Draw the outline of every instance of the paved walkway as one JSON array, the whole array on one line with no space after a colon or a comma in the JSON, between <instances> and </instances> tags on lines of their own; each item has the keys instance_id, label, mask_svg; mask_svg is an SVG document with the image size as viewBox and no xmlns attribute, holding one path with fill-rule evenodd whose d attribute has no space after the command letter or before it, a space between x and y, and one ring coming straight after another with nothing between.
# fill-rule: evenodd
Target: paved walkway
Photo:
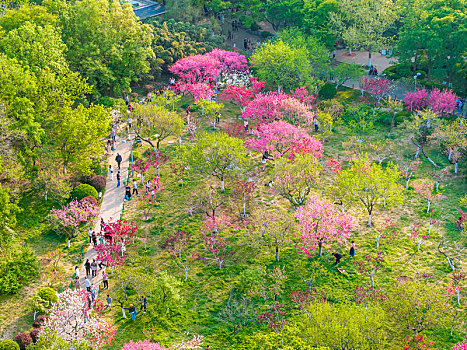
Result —
<instances>
[{"instance_id":1,"label":"paved walkway","mask_svg":"<svg viewBox=\"0 0 467 350\"><path fill-rule=\"evenodd\" d=\"M125 138L116 137L116 150L112 154L108 156L108 164L111 164L114 171L113 181L111 181L109 175L107 178L107 183L101 206L101 213L97 221L95 229L96 234L100 232L100 219L103 218L105 222L114 221L120 219L123 208L125 189L125 184L122 183L128 179L128 173L130 149L130 142ZM80 284L81 288L85 288L84 280L86 275L84 264L88 258L91 263L93 259L97 259L97 253L91 244L84 256L80 270ZM118 151L122 156L122 160L120 172L121 176L121 183L120 187L117 187L116 175L118 170L118 167L115 158ZM98 275L91 280L91 283L97 286L102 282L102 270L98 271Z\"/></svg>"}]
</instances>

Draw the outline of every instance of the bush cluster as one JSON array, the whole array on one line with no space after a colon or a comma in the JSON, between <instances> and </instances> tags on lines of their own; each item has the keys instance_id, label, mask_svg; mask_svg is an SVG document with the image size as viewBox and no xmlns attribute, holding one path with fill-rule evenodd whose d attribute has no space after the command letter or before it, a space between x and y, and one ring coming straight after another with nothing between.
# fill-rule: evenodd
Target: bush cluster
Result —
<instances>
[{"instance_id":1,"label":"bush cluster","mask_svg":"<svg viewBox=\"0 0 467 350\"><path fill-rule=\"evenodd\" d=\"M95 198L97 202L98 197L98 193L96 189L92 186L88 184L81 184L73 189L72 194L71 192L71 197L79 201L86 197L90 196Z\"/></svg>"}]
</instances>

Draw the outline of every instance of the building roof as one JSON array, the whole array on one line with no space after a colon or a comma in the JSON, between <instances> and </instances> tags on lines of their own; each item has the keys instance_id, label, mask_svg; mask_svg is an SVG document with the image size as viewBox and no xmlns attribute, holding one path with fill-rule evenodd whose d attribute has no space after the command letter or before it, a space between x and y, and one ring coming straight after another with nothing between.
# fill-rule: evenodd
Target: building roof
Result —
<instances>
[{"instance_id":1,"label":"building roof","mask_svg":"<svg viewBox=\"0 0 467 350\"><path fill-rule=\"evenodd\" d=\"M162 14L166 12L165 7L158 2L150 0L127 0L133 7L134 12L137 17L141 20L151 17L157 16Z\"/></svg>"}]
</instances>

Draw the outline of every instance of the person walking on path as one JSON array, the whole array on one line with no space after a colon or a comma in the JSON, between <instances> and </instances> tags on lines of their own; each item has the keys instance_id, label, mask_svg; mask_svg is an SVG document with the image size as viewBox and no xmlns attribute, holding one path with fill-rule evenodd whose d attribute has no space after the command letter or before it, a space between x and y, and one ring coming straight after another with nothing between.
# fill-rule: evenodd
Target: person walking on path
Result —
<instances>
[{"instance_id":1,"label":"person walking on path","mask_svg":"<svg viewBox=\"0 0 467 350\"><path fill-rule=\"evenodd\" d=\"M112 303L112 299L109 295L108 293L107 296L106 300L107 304L107 307L111 310L112 310L111 303Z\"/></svg>"},{"instance_id":2,"label":"person walking on path","mask_svg":"<svg viewBox=\"0 0 467 350\"><path fill-rule=\"evenodd\" d=\"M91 273L91 262L90 264L89 259L87 259L84 265L86 272L86 277L90 275Z\"/></svg>"},{"instance_id":3,"label":"person walking on path","mask_svg":"<svg viewBox=\"0 0 467 350\"><path fill-rule=\"evenodd\" d=\"M84 281L86 289L89 292L91 292L91 284L87 276L86 276Z\"/></svg>"},{"instance_id":4,"label":"person walking on path","mask_svg":"<svg viewBox=\"0 0 467 350\"><path fill-rule=\"evenodd\" d=\"M115 159L115 160L117 163L119 171L121 167L122 157L118 152L117 155Z\"/></svg>"},{"instance_id":5,"label":"person walking on path","mask_svg":"<svg viewBox=\"0 0 467 350\"><path fill-rule=\"evenodd\" d=\"M97 244L97 237L94 231L93 230L92 236L92 240L94 248Z\"/></svg>"},{"instance_id":6,"label":"person walking on path","mask_svg":"<svg viewBox=\"0 0 467 350\"><path fill-rule=\"evenodd\" d=\"M97 276L97 264L95 260L94 258L91 264L91 271L92 273L91 278L93 278Z\"/></svg>"},{"instance_id":7,"label":"person walking on path","mask_svg":"<svg viewBox=\"0 0 467 350\"><path fill-rule=\"evenodd\" d=\"M134 178L133 183L133 190L132 194L133 196L136 192L136 195L138 195L138 188L137 190L138 185L136 180Z\"/></svg>"},{"instance_id":8,"label":"person walking on path","mask_svg":"<svg viewBox=\"0 0 467 350\"><path fill-rule=\"evenodd\" d=\"M108 289L108 276L106 272L104 271L102 274L102 279L104 287L104 289Z\"/></svg>"},{"instance_id":9,"label":"person walking on path","mask_svg":"<svg viewBox=\"0 0 467 350\"><path fill-rule=\"evenodd\" d=\"M88 231L89 240L89 244L93 243L92 242L92 239L93 229L91 226Z\"/></svg>"},{"instance_id":10,"label":"person walking on path","mask_svg":"<svg viewBox=\"0 0 467 350\"><path fill-rule=\"evenodd\" d=\"M74 284L75 286L75 290L79 290L81 289L80 284L79 277L76 277L75 280Z\"/></svg>"},{"instance_id":11,"label":"person walking on path","mask_svg":"<svg viewBox=\"0 0 467 350\"><path fill-rule=\"evenodd\" d=\"M96 295L96 290L93 284L92 283L90 290L91 288L91 295L92 303L94 303Z\"/></svg>"},{"instance_id":12,"label":"person walking on path","mask_svg":"<svg viewBox=\"0 0 467 350\"><path fill-rule=\"evenodd\" d=\"M147 309L147 298L143 295L141 298L141 306L140 311L142 311L144 309L143 313L146 313Z\"/></svg>"},{"instance_id":13,"label":"person walking on path","mask_svg":"<svg viewBox=\"0 0 467 350\"><path fill-rule=\"evenodd\" d=\"M109 165L109 172L110 180L113 181L113 169L111 165Z\"/></svg>"},{"instance_id":14,"label":"person walking on path","mask_svg":"<svg viewBox=\"0 0 467 350\"><path fill-rule=\"evenodd\" d=\"M75 278L76 276L79 280L80 275L79 268L78 266L75 266Z\"/></svg>"},{"instance_id":15,"label":"person walking on path","mask_svg":"<svg viewBox=\"0 0 467 350\"><path fill-rule=\"evenodd\" d=\"M146 195L149 195L150 191L151 184L150 181L147 181L146 186Z\"/></svg>"},{"instance_id":16,"label":"person walking on path","mask_svg":"<svg viewBox=\"0 0 467 350\"><path fill-rule=\"evenodd\" d=\"M355 244L353 240L351 243L350 253L349 251L349 253L350 257L354 258L355 256Z\"/></svg>"},{"instance_id":17,"label":"person walking on path","mask_svg":"<svg viewBox=\"0 0 467 350\"><path fill-rule=\"evenodd\" d=\"M104 220L101 216L100 226L100 230L101 232L105 230L105 227L106 225Z\"/></svg>"},{"instance_id":18,"label":"person walking on path","mask_svg":"<svg viewBox=\"0 0 467 350\"><path fill-rule=\"evenodd\" d=\"M118 171L116 176L117 180L117 187L120 187L120 180L121 178L120 171Z\"/></svg>"}]
</instances>

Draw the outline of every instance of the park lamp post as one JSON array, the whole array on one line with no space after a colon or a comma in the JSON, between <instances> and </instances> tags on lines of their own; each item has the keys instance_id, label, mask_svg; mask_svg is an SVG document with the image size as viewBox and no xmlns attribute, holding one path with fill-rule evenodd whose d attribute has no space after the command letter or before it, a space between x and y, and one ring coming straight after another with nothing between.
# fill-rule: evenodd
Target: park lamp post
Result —
<instances>
[{"instance_id":1,"label":"park lamp post","mask_svg":"<svg viewBox=\"0 0 467 350\"><path fill-rule=\"evenodd\" d=\"M417 82L417 77L421 75L421 73L417 72L415 76L414 75L415 85L415 90L416 92Z\"/></svg>"}]
</instances>

